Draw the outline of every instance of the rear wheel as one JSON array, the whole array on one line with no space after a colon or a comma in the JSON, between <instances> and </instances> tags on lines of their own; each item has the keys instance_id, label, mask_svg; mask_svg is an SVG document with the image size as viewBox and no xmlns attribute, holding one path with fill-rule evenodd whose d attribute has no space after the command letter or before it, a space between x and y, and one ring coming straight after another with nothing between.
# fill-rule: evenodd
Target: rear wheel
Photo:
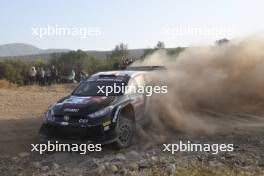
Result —
<instances>
[{"instance_id":1,"label":"rear wheel","mask_svg":"<svg viewBox=\"0 0 264 176\"><path fill-rule=\"evenodd\" d=\"M127 147L131 145L135 132L135 122L131 119L128 118L121 114L121 116L119 118L119 122L118 126L117 131L118 138L117 139L113 144L113 146L117 149L127 148Z\"/></svg>"}]
</instances>

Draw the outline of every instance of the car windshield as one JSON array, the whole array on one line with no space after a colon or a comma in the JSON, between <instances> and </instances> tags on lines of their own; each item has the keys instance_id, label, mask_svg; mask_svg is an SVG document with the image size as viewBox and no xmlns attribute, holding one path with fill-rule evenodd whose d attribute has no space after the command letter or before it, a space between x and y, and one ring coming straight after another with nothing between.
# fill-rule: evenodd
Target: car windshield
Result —
<instances>
[{"instance_id":1,"label":"car windshield","mask_svg":"<svg viewBox=\"0 0 264 176\"><path fill-rule=\"evenodd\" d=\"M126 80L114 79L103 79L99 80L95 80L87 81L82 83L76 88L72 94L72 95L79 96L119 96L123 95L122 89L121 88L127 85L127 81Z\"/></svg>"}]
</instances>

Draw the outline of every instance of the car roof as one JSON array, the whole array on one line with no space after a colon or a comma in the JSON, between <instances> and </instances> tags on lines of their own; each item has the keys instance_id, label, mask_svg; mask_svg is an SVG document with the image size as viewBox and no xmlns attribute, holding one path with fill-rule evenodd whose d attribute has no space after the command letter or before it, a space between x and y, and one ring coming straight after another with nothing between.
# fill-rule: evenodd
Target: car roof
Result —
<instances>
[{"instance_id":1,"label":"car roof","mask_svg":"<svg viewBox=\"0 0 264 176\"><path fill-rule=\"evenodd\" d=\"M113 70L115 71L109 71L99 72L92 75L91 77L107 76L123 76L134 77L140 74L145 74L148 72L144 71L138 71L122 70L115 70L117 71Z\"/></svg>"}]
</instances>

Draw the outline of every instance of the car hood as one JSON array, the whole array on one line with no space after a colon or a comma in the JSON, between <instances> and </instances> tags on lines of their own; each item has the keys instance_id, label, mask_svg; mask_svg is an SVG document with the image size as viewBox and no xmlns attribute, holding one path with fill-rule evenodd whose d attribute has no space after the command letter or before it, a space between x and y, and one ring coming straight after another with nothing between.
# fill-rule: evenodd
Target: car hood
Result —
<instances>
[{"instance_id":1,"label":"car hood","mask_svg":"<svg viewBox=\"0 0 264 176\"><path fill-rule=\"evenodd\" d=\"M103 108L112 104L115 99L115 97L100 97L96 96L86 97L72 96L68 96L58 101L53 107L53 109L55 116L58 115L78 115L80 116L92 113L97 111Z\"/></svg>"}]
</instances>

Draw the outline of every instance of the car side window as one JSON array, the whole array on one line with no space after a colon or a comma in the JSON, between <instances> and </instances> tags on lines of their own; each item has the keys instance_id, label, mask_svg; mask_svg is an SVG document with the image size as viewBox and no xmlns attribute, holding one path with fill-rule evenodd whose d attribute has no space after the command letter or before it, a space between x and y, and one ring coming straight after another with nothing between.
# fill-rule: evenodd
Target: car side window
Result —
<instances>
[{"instance_id":1,"label":"car side window","mask_svg":"<svg viewBox=\"0 0 264 176\"><path fill-rule=\"evenodd\" d=\"M148 85L150 85L152 82L153 81L150 76L146 74L147 75L144 75L145 84Z\"/></svg>"},{"instance_id":2,"label":"car side window","mask_svg":"<svg viewBox=\"0 0 264 176\"><path fill-rule=\"evenodd\" d=\"M143 75L138 75L140 76L137 76L134 78L136 82L139 87L145 87L146 86L146 82Z\"/></svg>"},{"instance_id":3,"label":"car side window","mask_svg":"<svg viewBox=\"0 0 264 176\"><path fill-rule=\"evenodd\" d=\"M138 87L136 81L132 78L131 78L128 83L128 88L126 92L126 94L131 94L129 95L134 94L135 94Z\"/></svg>"}]
</instances>

